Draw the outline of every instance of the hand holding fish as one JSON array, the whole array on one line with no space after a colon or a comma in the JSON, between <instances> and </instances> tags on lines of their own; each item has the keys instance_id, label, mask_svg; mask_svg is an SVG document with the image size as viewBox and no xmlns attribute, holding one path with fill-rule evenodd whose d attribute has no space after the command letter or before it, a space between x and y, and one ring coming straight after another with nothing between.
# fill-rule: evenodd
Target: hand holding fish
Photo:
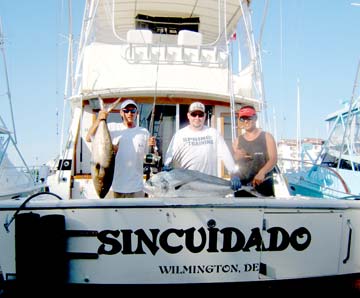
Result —
<instances>
[{"instance_id":1,"label":"hand holding fish","mask_svg":"<svg viewBox=\"0 0 360 298\"><path fill-rule=\"evenodd\" d=\"M100 110L98 116L97 120L99 121L104 120L106 120L108 115L108 112L104 110Z\"/></svg>"},{"instance_id":2,"label":"hand holding fish","mask_svg":"<svg viewBox=\"0 0 360 298\"><path fill-rule=\"evenodd\" d=\"M106 121L109 113L116 107L121 99L122 98L118 98L113 104L112 103L109 107L105 108L103 100L99 96L99 104L101 109L99 111L97 119L89 129L86 139L87 142L91 142L92 141L92 137L94 136L101 121L104 120Z\"/></svg>"},{"instance_id":3,"label":"hand holding fish","mask_svg":"<svg viewBox=\"0 0 360 298\"><path fill-rule=\"evenodd\" d=\"M88 142L92 142L92 138L93 138L96 132L101 121L104 120L106 121L108 114L108 112L104 110L100 110L98 114L98 115L97 119L89 129L86 137L86 141Z\"/></svg>"}]
</instances>

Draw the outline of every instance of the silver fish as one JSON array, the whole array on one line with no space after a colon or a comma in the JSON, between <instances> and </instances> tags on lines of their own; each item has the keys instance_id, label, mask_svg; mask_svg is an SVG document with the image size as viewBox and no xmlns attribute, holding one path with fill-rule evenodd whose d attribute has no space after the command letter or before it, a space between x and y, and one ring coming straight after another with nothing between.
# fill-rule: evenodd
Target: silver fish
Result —
<instances>
[{"instance_id":1,"label":"silver fish","mask_svg":"<svg viewBox=\"0 0 360 298\"><path fill-rule=\"evenodd\" d=\"M97 193L100 198L104 198L108 192L112 184L114 172L115 162L115 156L112 142L110 134L105 120L101 120L92 141L91 166L91 174L94 186ZM112 110L118 103L120 100L119 98L108 110L108 112ZM99 98L101 109L104 109L103 100Z\"/></svg>"},{"instance_id":2,"label":"silver fish","mask_svg":"<svg viewBox=\"0 0 360 298\"><path fill-rule=\"evenodd\" d=\"M97 193L100 198L104 198L108 192L111 186L113 178L115 161L115 157L112 143L109 131L105 120L101 120L98 127L92 142L91 169L91 174L95 189Z\"/></svg>"},{"instance_id":3,"label":"silver fish","mask_svg":"<svg viewBox=\"0 0 360 298\"><path fill-rule=\"evenodd\" d=\"M198 171L177 168L170 171L164 171L156 174L146 181L144 187L144 191L151 196L172 197L202 197L207 196L226 197L232 195L231 184L229 180L224 179L214 176L205 174Z\"/></svg>"}]
</instances>

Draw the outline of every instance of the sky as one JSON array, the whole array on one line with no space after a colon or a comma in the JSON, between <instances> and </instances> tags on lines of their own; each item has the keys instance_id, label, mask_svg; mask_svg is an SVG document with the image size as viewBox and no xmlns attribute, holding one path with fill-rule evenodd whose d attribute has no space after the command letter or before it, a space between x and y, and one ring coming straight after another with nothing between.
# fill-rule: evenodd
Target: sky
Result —
<instances>
[{"instance_id":1,"label":"sky","mask_svg":"<svg viewBox=\"0 0 360 298\"><path fill-rule=\"evenodd\" d=\"M325 120L326 116L342 107L341 102L351 99L360 53L360 6L350 5L355 1L341 0L269 0L266 17L264 19L265 0L253 0L251 5L253 12L252 18L255 40L259 40L260 24L265 20L264 30L261 42L265 98L268 107L267 112L271 124L270 128L277 140L285 138L296 138L299 131L302 138L326 138L327 134ZM45 0L23 1L0 0L0 15L4 36L4 48L19 150L29 165L40 165L57 156L60 151L61 122L65 83L68 26L67 19L67 0ZM0 115L11 129L8 121L9 109L6 82L3 63L1 61L0 84ZM73 0L73 10L74 40L78 40L84 4L85 0ZM300 108L296 109L298 100Z\"/></svg>"},{"instance_id":2,"label":"sky","mask_svg":"<svg viewBox=\"0 0 360 298\"><path fill-rule=\"evenodd\" d=\"M352 1L344 0L327 1L323 0L269 0L269 6L264 28L262 43L262 56L265 90L265 98L268 105L268 117L273 120L273 132L277 140L285 138L296 138L297 132L297 114L300 124L300 138L328 138L325 121L326 116L342 107L342 102L351 100L360 54L360 6L351 5ZM258 30L264 7L264 1L253 1L253 14L254 32ZM298 99L300 108L296 109Z\"/></svg>"}]
</instances>

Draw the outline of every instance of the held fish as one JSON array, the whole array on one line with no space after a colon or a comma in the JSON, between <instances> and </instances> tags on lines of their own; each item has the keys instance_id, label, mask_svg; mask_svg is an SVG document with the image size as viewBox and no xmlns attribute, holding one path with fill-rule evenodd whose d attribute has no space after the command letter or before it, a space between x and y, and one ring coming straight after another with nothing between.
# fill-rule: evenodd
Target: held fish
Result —
<instances>
[{"instance_id":1,"label":"held fish","mask_svg":"<svg viewBox=\"0 0 360 298\"><path fill-rule=\"evenodd\" d=\"M100 198L104 198L108 192L112 184L114 172L115 162L115 155L112 142L110 133L107 126L106 120L101 120L98 126L92 142L91 165L91 174L94 186L97 193ZM121 99L120 98L112 104L107 110L109 112L118 104ZM101 109L104 110L104 105L103 101L99 96L99 101Z\"/></svg>"},{"instance_id":2,"label":"held fish","mask_svg":"<svg viewBox=\"0 0 360 298\"><path fill-rule=\"evenodd\" d=\"M170 171L166 171L155 174L144 184L144 191L151 196L174 197L198 197L219 196L224 197L234 194L230 187L230 181L210 175L205 174L201 172L192 170L176 168Z\"/></svg>"},{"instance_id":3,"label":"held fish","mask_svg":"<svg viewBox=\"0 0 360 298\"><path fill-rule=\"evenodd\" d=\"M169 171L165 171L155 174L148 180L144 183L144 190L149 196L154 197L193 198L203 198L205 199L211 197L242 197L246 198L253 197L262 197L262 195L256 191L252 186L242 186L241 189L234 193L231 189L231 184L229 180L206 174L198 171L178 168L176 168Z\"/></svg>"},{"instance_id":4,"label":"held fish","mask_svg":"<svg viewBox=\"0 0 360 298\"><path fill-rule=\"evenodd\" d=\"M91 174L94 186L97 193L100 198L104 198L108 192L112 184L114 172L115 161L115 157L112 143L110 134L108 130L107 125L105 120L101 120L98 127L92 142Z\"/></svg>"}]
</instances>

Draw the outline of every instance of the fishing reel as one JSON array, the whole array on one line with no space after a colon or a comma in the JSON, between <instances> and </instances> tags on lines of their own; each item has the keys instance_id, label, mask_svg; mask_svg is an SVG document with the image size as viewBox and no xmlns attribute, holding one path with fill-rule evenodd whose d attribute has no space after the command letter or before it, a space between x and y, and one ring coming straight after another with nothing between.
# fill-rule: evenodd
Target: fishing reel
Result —
<instances>
[{"instance_id":1,"label":"fishing reel","mask_svg":"<svg viewBox=\"0 0 360 298\"><path fill-rule=\"evenodd\" d=\"M160 164L161 156L157 154L153 153L149 153L145 155L144 160L144 173L146 176L146 180L148 180L150 178L151 174L155 174L159 171L160 167Z\"/></svg>"},{"instance_id":2,"label":"fishing reel","mask_svg":"<svg viewBox=\"0 0 360 298\"><path fill-rule=\"evenodd\" d=\"M157 154L153 153L149 153L145 155L144 160L144 164L147 165L155 167L159 167L158 166L161 158L162 157Z\"/></svg>"}]
</instances>

